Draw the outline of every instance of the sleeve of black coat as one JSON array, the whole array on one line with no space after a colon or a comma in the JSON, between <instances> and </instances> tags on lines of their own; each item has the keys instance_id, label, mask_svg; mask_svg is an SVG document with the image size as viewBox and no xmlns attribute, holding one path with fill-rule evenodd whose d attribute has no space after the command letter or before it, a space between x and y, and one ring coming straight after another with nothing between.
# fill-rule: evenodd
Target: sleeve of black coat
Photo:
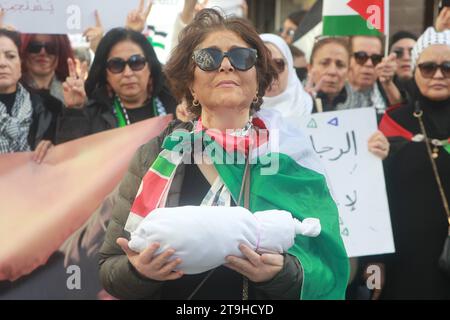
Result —
<instances>
[{"instance_id":1,"label":"sleeve of black coat","mask_svg":"<svg viewBox=\"0 0 450 320\"><path fill-rule=\"evenodd\" d=\"M289 254L285 254L283 268L274 278L269 281L261 283L255 283L254 285L257 291L260 291L257 294L258 299L290 300L299 300L303 279L303 269L297 258Z\"/></svg>"},{"instance_id":2,"label":"sleeve of black coat","mask_svg":"<svg viewBox=\"0 0 450 320\"><path fill-rule=\"evenodd\" d=\"M76 139L86 136L92 133L91 126L91 122L89 114L89 110L88 111L87 107L80 109L76 109L64 108L60 114L57 120L56 127L55 140L56 144L59 144Z\"/></svg>"}]
</instances>

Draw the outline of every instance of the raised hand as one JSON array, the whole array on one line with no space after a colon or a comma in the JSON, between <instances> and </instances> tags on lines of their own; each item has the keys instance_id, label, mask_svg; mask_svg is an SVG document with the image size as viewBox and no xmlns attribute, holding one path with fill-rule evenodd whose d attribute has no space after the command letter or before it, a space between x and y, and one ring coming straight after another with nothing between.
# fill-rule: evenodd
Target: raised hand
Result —
<instances>
[{"instance_id":1,"label":"raised hand","mask_svg":"<svg viewBox=\"0 0 450 320\"><path fill-rule=\"evenodd\" d=\"M147 278L159 281L177 280L183 276L183 271L173 271L182 261L178 258L169 262L169 258L176 252L172 249L169 249L156 256L154 255L160 245L156 243L151 244L147 249L139 253L132 251L128 246L128 240L124 238L118 238L116 242L120 246L127 256L129 261L140 275Z\"/></svg>"},{"instance_id":2,"label":"raised hand","mask_svg":"<svg viewBox=\"0 0 450 320\"><path fill-rule=\"evenodd\" d=\"M435 29L439 32L445 31L446 29L450 29L450 7L444 7L438 16L436 20Z\"/></svg>"},{"instance_id":3,"label":"raised hand","mask_svg":"<svg viewBox=\"0 0 450 320\"><path fill-rule=\"evenodd\" d=\"M305 91L310 94L313 98L314 99L316 98L317 94L321 89L323 85L324 81L325 75L321 77L317 83L314 83L312 79L312 76L310 75L304 88Z\"/></svg>"},{"instance_id":4,"label":"raised hand","mask_svg":"<svg viewBox=\"0 0 450 320\"><path fill-rule=\"evenodd\" d=\"M0 9L0 29L5 29L11 31L16 31L16 28L14 26L8 25L4 25L3 19L4 21L5 11L2 9Z\"/></svg>"},{"instance_id":5,"label":"raised hand","mask_svg":"<svg viewBox=\"0 0 450 320\"><path fill-rule=\"evenodd\" d=\"M126 22L126 28L129 29L139 32L143 31L145 27L147 19L151 11L151 9L153 5L153 1L151 0L149 2L146 8L145 5L145 0L140 0L140 3L138 8L133 10L128 14Z\"/></svg>"},{"instance_id":6,"label":"raised hand","mask_svg":"<svg viewBox=\"0 0 450 320\"><path fill-rule=\"evenodd\" d=\"M83 107L87 99L85 90L84 85L87 73L88 67L86 61L80 64L79 60L73 61L70 57L68 60L69 75L66 80L63 84L63 92L66 108L74 108L78 109Z\"/></svg>"},{"instance_id":7,"label":"raised hand","mask_svg":"<svg viewBox=\"0 0 450 320\"><path fill-rule=\"evenodd\" d=\"M195 7L195 14L202 10L206 8L207 5L209 0L204 0L202 3L198 2Z\"/></svg>"},{"instance_id":8,"label":"raised hand","mask_svg":"<svg viewBox=\"0 0 450 320\"><path fill-rule=\"evenodd\" d=\"M397 58L395 53L391 53L388 57L383 58L382 62L380 63L375 67L375 71L378 77L378 78L382 84L390 83L393 81L397 68L397 61L396 63Z\"/></svg>"},{"instance_id":9,"label":"raised hand","mask_svg":"<svg viewBox=\"0 0 450 320\"><path fill-rule=\"evenodd\" d=\"M99 43L103 36L104 32L99 14L97 10L95 10L95 14L96 24L94 27L90 27L85 30L83 34L83 35L90 44L90 47L92 51L96 52Z\"/></svg>"}]
</instances>

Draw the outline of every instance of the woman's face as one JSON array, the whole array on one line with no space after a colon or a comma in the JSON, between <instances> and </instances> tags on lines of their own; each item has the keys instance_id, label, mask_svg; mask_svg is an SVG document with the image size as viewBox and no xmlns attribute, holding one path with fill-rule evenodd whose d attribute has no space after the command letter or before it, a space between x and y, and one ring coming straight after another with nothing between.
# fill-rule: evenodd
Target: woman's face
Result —
<instances>
[{"instance_id":1,"label":"woman's face","mask_svg":"<svg viewBox=\"0 0 450 320\"><path fill-rule=\"evenodd\" d=\"M27 70L31 76L42 77L53 75L57 67L58 63L58 51L57 44L55 38L49 35L37 35L33 36L28 46L25 58L25 62ZM45 44L45 46L41 46L39 52L35 52L31 48L39 48L39 44ZM30 52L31 49L33 52Z\"/></svg>"},{"instance_id":2,"label":"woman's face","mask_svg":"<svg viewBox=\"0 0 450 320\"><path fill-rule=\"evenodd\" d=\"M211 71L203 71L196 65L194 72L194 79L190 88L192 93L193 97L199 101L202 107L208 110L221 111L225 112L234 110L240 112L246 109L250 109L253 100L256 96L258 87L257 80L257 73L255 65L246 71L241 71L234 68L227 57L224 57L220 66L217 70ZM227 53L231 49L237 47L251 48L240 36L231 31L225 30L211 33L199 45L197 49L215 48Z\"/></svg>"},{"instance_id":3,"label":"woman's face","mask_svg":"<svg viewBox=\"0 0 450 320\"><path fill-rule=\"evenodd\" d=\"M396 73L399 78L402 79L407 80L412 78L411 60L411 52L416 42L414 39L405 38L398 41L392 45L391 52L395 52L398 53L397 60L397 65L398 65Z\"/></svg>"},{"instance_id":4,"label":"woman's face","mask_svg":"<svg viewBox=\"0 0 450 320\"><path fill-rule=\"evenodd\" d=\"M439 101L445 100L450 98L450 78L445 77L439 68L431 77L431 78L423 76L419 67L416 67L415 74L415 79L421 93L426 97L432 100ZM439 64L450 61L450 47L445 45L433 45L424 50L420 56L417 64L418 66L423 63L433 62Z\"/></svg>"},{"instance_id":5,"label":"woman's face","mask_svg":"<svg viewBox=\"0 0 450 320\"><path fill-rule=\"evenodd\" d=\"M346 49L342 46L336 43L330 43L325 45L316 51L314 57L312 57L312 64L310 67L310 75L312 80L315 85L321 83L320 90L321 91L328 95L338 95L342 90L348 77L349 67L349 55Z\"/></svg>"},{"instance_id":6,"label":"woman's face","mask_svg":"<svg viewBox=\"0 0 450 320\"><path fill-rule=\"evenodd\" d=\"M288 85L288 80L289 74L288 67L286 59L277 47L271 43L265 43L266 47L271 51L272 57L275 63L275 65L280 66L279 62L284 61L284 70L278 70L278 79L273 81L270 87L266 91L265 96L270 97L274 97L279 95L285 91Z\"/></svg>"},{"instance_id":7,"label":"woman's face","mask_svg":"<svg viewBox=\"0 0 450 320\"><path fill-rule=\"evenodd\" d=\"M0 93L12 93L16 91L17 83L21 76L21 63L18 51L18 49L12 40L7 37L3 36L0 39Z\"/></svg>"},{"instance_id":8,"label":"woman's face","mask_svg":"<svg viewBox=\"0 0 450 320\"><path fill-rule=\"evenodd\" d=\"M111 88L123 101L134 102L145 101L148 97L149 92L148 91L151 72L150 71L150 67L147 62L143 69L135 71L131 69L129 65L127 64L122 72L118 73L112 73L110 70L106 69L107 77L106 75L107 82ZM110 59L117 58L127 61L130 57L138 55L138 56L145 57L143 51L139 45L129 40L125 40L114 45L111 50L107 59L109 61Z\"/></svg>"}]
</instances>

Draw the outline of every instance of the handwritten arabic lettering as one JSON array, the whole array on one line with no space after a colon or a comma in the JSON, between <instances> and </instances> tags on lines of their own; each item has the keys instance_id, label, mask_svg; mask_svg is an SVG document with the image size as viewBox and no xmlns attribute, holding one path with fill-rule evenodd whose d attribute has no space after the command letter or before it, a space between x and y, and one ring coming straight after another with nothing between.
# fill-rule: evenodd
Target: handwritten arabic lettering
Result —
<instances>
[{"instance_id":1,"label":"handwritten arabic lettering","mask_svg":"<svg viewBox=\"0 0 450 320\"><path fill-rule=\"evenodd\" d=\"M349 153L352 149L352 142L353 144L353 150L355 157L358 153L356 141L356 136L354 130L350 131L352 132L347 132L346 135L346 140L347 146L345 150L341 148L339 148L339 154L336 156L328 158L329 161L336 161L340 159L343 155ZM312 135L310 135L310 140L313 148L316 153L319 154L320 158L323 158L322 154L335 150L335 148L330 146L325 146L320 150L317 149Z\"/></svg>"},{"instance_id":2,"label":"handwritten arabic lettering","mask_svg":"<svg viewBox=\"0 0 450 320\"><path fill-rule=\"evenodd\" d=\"M47 12L52 15L54 14L54 6L52 1L48 0L44 1L39 0L29 1L31 0L25 1L21 1L15 0L17 1L4 1L0 2L0 9L6 12Z\"/></svg>"},{"instance_id":3,"label":"handwritten arabic lettering","mask_svg":"<svg viewBox=\"0 0 450 320\"><path fill-rule=\"evenodd\" d=\"M344 222L341 216L339 216L339 224L341 228L340 227L341 231L341 236L349 237L349 230L346 226L345 228Z\"/></svg>"},{"instance_id":4,"label":"handwritten arabic lettering","mask_svg":"<svg viewBox=\"0 0 450 320\"><path fill-rule=\"evenodd\" d=\"M355 197L351 198L350 195L346 195L346 199L350 202L344 205L350 208L350 211L355 211L355 207L357 200L357 194L356 190L353 191L354 196Z\"/></svg>"}]
</instances>

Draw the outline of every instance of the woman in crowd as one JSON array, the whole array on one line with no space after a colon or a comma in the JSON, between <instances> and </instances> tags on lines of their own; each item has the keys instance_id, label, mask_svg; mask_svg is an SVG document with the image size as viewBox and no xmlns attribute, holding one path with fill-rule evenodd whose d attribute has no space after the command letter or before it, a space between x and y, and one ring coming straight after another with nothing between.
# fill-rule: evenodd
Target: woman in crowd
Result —
<instances>
[{"instance_id":1,"label":"woman in crowd","mask_svg":"<svg viewBox=\"0 0 450 320\"><path fill-rule=\"evenodd\" d=\"M416 92L415 90L416 88L412 81L413 75L413 71L411 67L412 55L411 57L412 50L417 40L417 36L407 31L399 31L392 36L390 42L391 45L390 50L391 53L395 53L397 58L397 70L394 79L394 83L399 89L403 97L403 100L406 101L412 97L414 97Z\"/></svg>"},{"instance_id":2,"label":"woman in crowd","mask_svg":"<svg viewBox=\"0 0 450 320\"><path fill-rule=\"evenodd\" d=\"M245 259L234 256L227 257L227 265L202 274L188 275L175 268L183 261L171 258L175 253L170 249L156 255L158 244L154 243L141 253L130 251L127 239L136 221L130 211L142 198L134 200L142 179L147 180L156 177L150 167L158 155L170 151L172 139L181 134L194 139L193 130L209 135L213 128L219 130L218 137L233 131L233 137L239 136L253 144L255 134L267 128L286 130L277 112L263 111L265 116L256 112L261 104L263 95L276 75L269 52L253 27L245 20L237 18L223 18L216 10L206 9L199 12L191 24L182 31L179 42L166 66L166 72L174 92L179 100L184 98L197 119L196 123L174 121L161 136L152 140L138 151L125 178L121 183L103 245L100 251L100 276L105 289L116 297L128 299L242 299L248 298L283 299L343 298L348 276L348 262L340 235L337 209L329 194L325 177L311 170L308 179L295 179L303 171L287 157L280 159L280 172L261 177L259 164L228 164L219 166L213 153L208 154L213 164L201 163L176 163L176 171L164 189L168 191L161 197L168 200L164 205L170 207L202 204L204 196L227 207L226 194L231 195L237 206L242 204L239 190L247 190L243 203L249 210L285 209L301 219L308 215L321 217L322 235L315 239L296 237L296 244L284 254L259 253L246 246L239 247ZM159 198L159 188L148 189L145 184L139 194ZM302 149L302 157L315 163L312 149ZM220 198L210 185L215 181L221 182ZM289 139L296 139L296 145L304 145L300 136L293 134ZM244 165L251 173L251 186L247 175L243 175ZM233 178L224 172L228 170L240 172ZM288 197L295 193L296 201L286 201ZM280 183L279 179L294 179L287 183ZM282 135L280 141L286 142L288 137ZM224 147L218 138L218 146ZM163 146L161 141L168 136ZM293 170L289 175L287 169Z\"/></svg>"},{"instance_id":3,"label":"woman in crowd","mask_svg":"<svg viewBox=\"0 0 450 320\"><path fill-rule=\"evenodd\" d=\"M348 40L344 38L325 38L318 41L314 46L311 57L311 62L309 66L310 85L308 87L308 91L313 95L315 104L314 112L331 111L341 110L365 107L365 98L359 93L354 91L348 83L348 79L350 58L350 50ZM387 157L389 150L389 144L386 138L381 132L377 131L371 137L368 142L369 151L382 159Z\"/></svg>"},{"instance_id":4,"label":"woman in crowd","mask_svg":"<svg viewBox=\"0 0 450 320\"><path fill-rule=\"evenodd\" d=\"M23 76L22 80L26 86L43 94L47 93L61 102L64 102L63 89L62 84L69 75L68 65L67 62L69 58L74 59L73 53L69 39L67 35L22 34L22 50L21 55L23 59L22 64Z\"/></svg>"},{"instance_id":5,"label":"woman in crowd","mask_svg":"<svg viewBox=\"0 0 450 320\"><path fill-rule=\"evenodd\" d=\"M100 42L85 85L73 69L70 76L64 84L64 91L66 107L58 122L57 141L59 143L106 130L124 126L153 117L174 112L176 104L165 84L160 64L152 47L144 36L137 32L122 28L115 28L108 32ZM86 103L86 94L89 99Z\"/></svg>"},{"instance_id":6,"label":"woman in crowd","mask_svg":"<svg viewBox=\"0 0 450 320\"><path fill-rule=\"evenodd\" d=\"M389 138L392 145L392 151L386 161L385 170L396 252L386 266L386 284L382 294L385 299L450 299L450 279L437 265L448 235L448 204L450 197L450 66L450 31L437 33L433 28L429 28L419 39L412 52L412 66L417 97L406 105L396 108L391 108L381 121L380 128Z\"/></svg>"},{"instance_id":7,"label":"woman in crowd","mask_svg":"<svg viewBox=\"0 0 450 320\"><path fill-rule=\"evenodd\" d=\"M300 117L311 113L313 105L312 98L303 88L303 86L297 76L293 63L293 58L289 47L281 37L271 34L262 34L261 38L265 43L271 53L273 62L276 67L278 75L278 79L274 81L265 93L264 101L261 107L264 109L274 109L280 112L283 117L292 121L298 123Z\"/></svg>"},{"instance_id":8,"label":"woman in crowd","mask_svg":"<svg viewBox=\"0 0 450 320\"><path fill-rule=\"evenodd\" d=\"M52 122L52 115L44 106L40 97L29 92L25 87L20 84L19 80L22 76L19 49L21 46L20 36L17 32L0 29L0 153L24 152L37 149L34 158L39 162L41 158L40 154L42 148L46 148L49 142L43 140L52 140L50 127Z\"/></svg>"}]
</instances>

